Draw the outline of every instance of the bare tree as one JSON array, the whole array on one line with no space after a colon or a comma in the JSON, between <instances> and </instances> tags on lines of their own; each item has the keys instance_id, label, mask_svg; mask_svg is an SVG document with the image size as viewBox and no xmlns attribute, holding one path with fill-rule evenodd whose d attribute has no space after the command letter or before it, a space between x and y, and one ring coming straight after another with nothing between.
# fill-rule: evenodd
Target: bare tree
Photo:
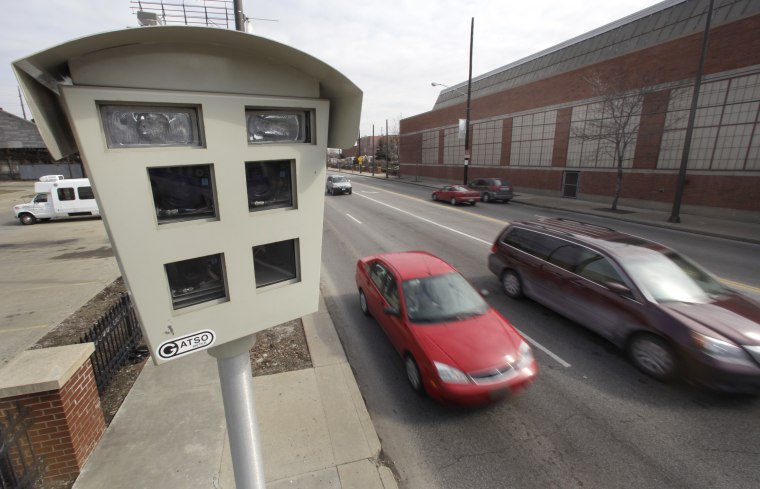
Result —
<instances>
[{"instance_id":1,"label":"bare tree","mask_svg":"<svg viewBox=\"0 0 760 489\"><path fill-rule=\"evenodd\" d=\"M598 141L599 145L597 156L606 156L612 159L614 166L618 169L611 209L616 211L622 187L625 160L632 159L639 131L644 100L648 94L655 91L650 80L643 76L637 79L632 88L623 84L631 78L626 78L620 73L604 77L597 72L585 79L590 86L597 101L589 106L583 121L573 121L570 135L583 141Z\"/></svg>"}]
</instances>

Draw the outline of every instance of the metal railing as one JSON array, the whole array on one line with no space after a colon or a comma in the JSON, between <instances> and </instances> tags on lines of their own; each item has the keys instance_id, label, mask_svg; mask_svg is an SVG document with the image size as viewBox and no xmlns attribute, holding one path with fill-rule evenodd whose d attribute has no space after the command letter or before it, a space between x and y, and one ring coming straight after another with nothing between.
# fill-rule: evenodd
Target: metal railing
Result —
<instances>
[{"instance_id":1,"label":"metal railing","mask_svg":"<svg viewBox=\"0 0 760 489\"><path fill-rule=\"evenodd\" d=\"M136 350L142 339L142 334L136 314L128 294L123 294L118 302L96 322L88 332L81 338L80 343L93 342L95 346L95 350L91 357L94 374L99 394L102 395L115 375L126 363L148 352Z\"/></svg>"},{"instance_id":2,"label":"metal railing","mask_svg":"<svg viewBox=\"0 0 760 489\"><path fill-rule=\"evenodd\" d=\"M0 489L31 489L41 479L44 472L44 463L41 457L36 456L32 448L31 439L28 432L31 422L29 418L29 409L17 403L15 411L11 410L6 411L6 420L0 419Z\"/></svg>"}]
</instances>

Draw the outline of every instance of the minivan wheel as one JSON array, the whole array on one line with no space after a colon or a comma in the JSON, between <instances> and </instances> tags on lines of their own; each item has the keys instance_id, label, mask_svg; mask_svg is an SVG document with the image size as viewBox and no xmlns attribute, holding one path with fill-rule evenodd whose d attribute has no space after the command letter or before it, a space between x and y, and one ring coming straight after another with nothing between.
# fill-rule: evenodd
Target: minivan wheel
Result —
<instances>
[{"instance_id":1,"label":"minivan wheel","mask_svg":"<svg viewBox=\"0 0 760 489\"><path fill-rule=\"evenodd\" d=\"M482 197L482 201L486 203L488 203L491 199L490 194L488 193L484 193Z\"/></svg>"},{"instance_id":2,"label":"minivan wheel","mask_svg":"<svg viewBox=\"0 0 760 489\"><path fill-rule=\"evenodd\" d=\"M660 381L669 381L675 378L677 371L677 360L672 348L663 339L651 334L644 333L637 335L630 340L628 347L628 352L631 360L637 368L646 374Z\"/></svg>"},{"instance_id":3,"label":"minivan wheel","mask_svg":"<svg viewBox=\"0 0 760 489\"><path fill-rule=\"evenodd\" d=\"M405 367L408 380L410 385L415 392L419 394L423 394L424 390L421 376L417 365L413 357L408 353L405 358Z\"/></svg>"},{"instance_id":4,"label":"minivan wheel","mask_svg":"<svg viewBox=\"0 0 760 489\"><path fill-rule=\"evenodd\" d=\"M362 311L362 313L366 316L370 316L370 312L369 311L366 297L363 291L364 290L359 289L359 295L360 307Z\"/></svg>"},{"instance_id":5,"label":"minivan wheel","mask_svg":"<svg viewBox=\"0 0 760 489\"><path fill-rule=\"evenodd\" d=\"M19 215L19 219L22 224L26 225L30 225L36 223L37 219L31 214L26 213Z\"/></svg>"},{"instance_id":6,"label":"minivan wheel","mask_svg":"<svg viewBox=\"0 0 760 489\"><path fill-rule=\"evenodd\" d=\"M514 271L508 269L503 272L501 278L502 286L505 294L514 299L522 298L523 294L521 280L518 274Z\"/></svg>"}]
</instances>

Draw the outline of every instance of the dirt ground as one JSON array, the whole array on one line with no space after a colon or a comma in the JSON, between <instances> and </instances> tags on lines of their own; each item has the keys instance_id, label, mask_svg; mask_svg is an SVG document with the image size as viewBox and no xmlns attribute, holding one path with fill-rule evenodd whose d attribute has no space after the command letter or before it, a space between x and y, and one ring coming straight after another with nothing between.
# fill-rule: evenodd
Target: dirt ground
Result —
<instances>
[{"instance_id":1,"label":"dirt ground","mask_svg":"<svg viewBox=\"0 0 760 489\"><path fill-rule=\"evenodd\" d=\"M312 363L301 320L297 319L257 333L255 346L250 352L253 377L303 369L312 367ZM123 281L120 277L35 344L33 349L67 345L79 343L84 334L126 291ZM139 375L147 360L148 356L134 355L132 360L121 369L101 397L101 404L107 426L110 423Z\"/></svg>"}]
</instances>

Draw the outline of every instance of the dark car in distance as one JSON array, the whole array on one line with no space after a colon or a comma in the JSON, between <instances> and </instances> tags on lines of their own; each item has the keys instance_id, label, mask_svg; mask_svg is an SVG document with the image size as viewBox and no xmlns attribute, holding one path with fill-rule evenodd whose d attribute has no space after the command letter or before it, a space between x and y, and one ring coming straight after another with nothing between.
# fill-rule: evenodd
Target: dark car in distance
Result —
<instances>
[{"instance_id":1,"label":"dark car in distance","mask_svg":"<svg viewBox=\"0 0 760 489\"><path fill-rule=\"evenodd\" d=\"M500 178L479 178L472 181L468 184L468 188L479 192L480 196L480 200L486 203L494 201L504 202L506 203L513 198L513 186L508 180Z\"/></svg>"},{"instance_id":2,"label":"dark car in distance","mask_svg":"<svg viewBox=\"0 0 760 489\"><path fill-rule=\"evenodd\" d=\"M512 298L526 296L604 337L627 352L630 359L641 371L664 382L678 377L716 390L756 394L760 389L760 303L739 294L725 286L715 277L695 263L663 245L604 227L565 219L543 218L538 220L512 223L503 230L494 243L489 258L489 268L500 280L505 293Z\"/></svg>"}]
</instances>

